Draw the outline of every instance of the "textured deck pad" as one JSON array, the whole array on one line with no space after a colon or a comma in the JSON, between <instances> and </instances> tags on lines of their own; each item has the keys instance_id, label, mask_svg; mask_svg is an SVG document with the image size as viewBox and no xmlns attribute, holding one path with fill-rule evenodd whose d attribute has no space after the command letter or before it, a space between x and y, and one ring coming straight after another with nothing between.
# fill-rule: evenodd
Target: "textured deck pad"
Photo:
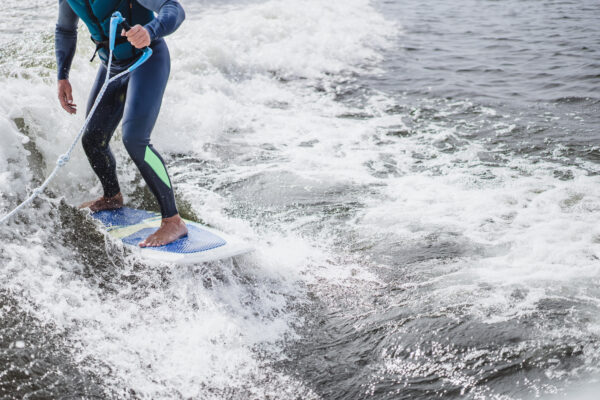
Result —
<instances>
[{"instance_id":1,"label":"textured deck pad","mask_svg":"<svg viewBox=\"0 0 600 400\"><path fill-rule=\"evenodd\" d=\"M202 229L191 223L187 223L188 235L173 242L167 245L156 248L153 250L177 253L192 253L205 251L225 245L226 241L222 238L212 233ZM122 239L124 243L132 245L137 245L143 240L151 234L155 232L158 228L144 228Z\"/></svg>"},{"instance_id":2,"label":"textured deck pad","mask_svg":"<svg viewBox=\"0 0 600 400\"><path fill-rule=\"evenodd\" d=\"M159 217L159 214L143 210L134 209L126 207L115 210L97 212L92 214L94 218L102 222L107 228L128 226L140 223L146 219Z\"/></svg>"},{"instance_id":3,"label":"textured deck pad","mask_svg":"<svg viewBox=\"0 0 600 400\"><path fill-rule=\"evenodd\" d=\"M179 263L186 263L201 262L222 259L249 252L253 250L238 240L233 239L222 233L195 222L185 220L188 230L188 235L164 246L140 249L137 245L145 238L157 230L160 225L161 217L158 213L124 207L116 210L93 212L92 217L100 221L112 236L119 239L141 252L144 257L164 261L171 261Z\"/></svg>"}]
</instances>

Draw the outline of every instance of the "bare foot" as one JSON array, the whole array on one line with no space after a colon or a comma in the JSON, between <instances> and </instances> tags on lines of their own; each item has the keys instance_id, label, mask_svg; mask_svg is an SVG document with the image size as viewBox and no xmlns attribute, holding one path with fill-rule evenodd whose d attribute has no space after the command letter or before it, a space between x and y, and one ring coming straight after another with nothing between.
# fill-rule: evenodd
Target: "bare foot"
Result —
<instances>
[{"instance_id":1,"label":"bare foot","mask_svg":"<svg viewBox=\"0 0 600 400\"><path fill-rule=\"evenodd\" d=\"M161 222L161 227L155 232L146 238L143 242L139 243L139 247L156 247L165 245L187 235L188 231L185 223L177 213L175 216L167 218L163 218Z\"/></svg>"},{"instance_id":2,"label":"bare foot","mask_svg":"<svg viewBox=\"0 0 600 400\"><path fill-rule=\"evenodd\" d=\"M123 198L121 193L109 198L102 197L92 201L86 202L80 205L79 209L89 208L92 212L96 212L104 210L112 210L117 209L123 207Z\"/></svg>"}]
</instances>

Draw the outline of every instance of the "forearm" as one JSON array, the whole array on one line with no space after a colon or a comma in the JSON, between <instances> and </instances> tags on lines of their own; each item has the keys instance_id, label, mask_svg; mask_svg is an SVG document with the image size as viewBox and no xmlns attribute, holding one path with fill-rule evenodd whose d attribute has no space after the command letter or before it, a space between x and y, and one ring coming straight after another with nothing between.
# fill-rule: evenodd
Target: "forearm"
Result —
<instances>
[{"instance_id":1,"label":"forearm","mask_svg":"<svg viewBox=\"0 0 600 400\"><path fill-rule=\"evenodd\" d=\"M181 24L185 18L185 13L180 3L175 0L144 0L139 2L147 8L157 12L156 18L144 26L148 31L152 40L154 40L168 35L174 32Z\"/></svg>"},{"instance_id":2,"label":"forearm","mask_svg":"<svg viewBox=\"0 0 600 400\"><path fill-rule=\"evenodd\" d=\"M77 40L77 25L78 19L68 4L66 0L59 0L59 10L58 19L55 30L55 52L57 63L57 74L59 80L67 79L75 53Z\"/></svg>"},{"instance_id":3,"label":"forearm","mask_svg":"<svg viewBox=\"0 0 600 400\"><path fill-rule=\"evenodd\" d=\"M59 80L68 79L69 73L76 49L77 35L77 31L64 30L57 25L55 32L55 50L57 65L57 74Z\"/></svg>"}]
</instances>

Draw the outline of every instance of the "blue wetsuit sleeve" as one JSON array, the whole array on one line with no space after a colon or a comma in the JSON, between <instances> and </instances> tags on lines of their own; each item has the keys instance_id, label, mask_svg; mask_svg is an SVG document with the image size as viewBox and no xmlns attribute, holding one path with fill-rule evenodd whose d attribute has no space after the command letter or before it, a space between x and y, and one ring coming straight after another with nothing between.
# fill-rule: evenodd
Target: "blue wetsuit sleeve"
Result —
<instances>
[{"instance_id":1,"label":"blue wetsuit sleeve","mask_svg":"<svg viewBox=\"0 0 600 400\"><path fill-rule=\"evenodd\" d=\"M55 29L55 52L57 63L58 80L68 79L69 73L76 49L77 37L77 30L78 18L66 0L58 0L59 8L57 23Z\"/></svg>"},{"instance_id":2,"label":"blue wetsuit sleeve","mask_svg":"<svg viewBox=\"0 0 600 400\"><path fill-rule=\"evenodd\" d=\"M144 26L150 34L151 40L155 40L170 34L174 32L181 24L185 18L185 13L183 8L177 0L138 0L139 3L146 8L157 13L157 17Z\"/></svg>"}]
</instances>

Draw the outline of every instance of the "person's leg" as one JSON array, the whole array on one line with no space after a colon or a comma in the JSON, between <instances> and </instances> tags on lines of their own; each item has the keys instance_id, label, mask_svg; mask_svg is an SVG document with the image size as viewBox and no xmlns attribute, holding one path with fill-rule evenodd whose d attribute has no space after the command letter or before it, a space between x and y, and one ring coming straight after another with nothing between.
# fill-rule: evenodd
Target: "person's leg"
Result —
<instances>
[{"instance_id":1,"label":"person's leg","mask_svg":"<svg viewBox=\"0 0 600 400\"><path fill-rule=\"evenodd\" d=\"M127 78L112 83L106 90L94 114L90 120L82 138L83 147L91 166L101 182L103 189L103 198L81 204L81 208L89 208L93 211L118 208L124 204L120 191L116 170L116 162L109 145L110 140L123 114L126 96ZM88 115L104 82L106 74L106 67L101 65L98 72L88 100L86 115Z\"/></svg>"},{"instance_id":2,"label":"person's leg","mask_svg":"<svg viewBox=\"0 0 600 400\"><path fill-rule=\"evenodd\" d=\"M128 88L123 121L123 142L129 154L140 171L142 176L159 203L163 220L163 224L159 230L140 245L158 246L169 243L188 233L177 211L172 185L163 159L150 142L150 137L158 115L170 71L170 58L168 49L164 40L160 40L152 46L153 54L148 61L131 73Z\"/></svg>"}]
</instances>

